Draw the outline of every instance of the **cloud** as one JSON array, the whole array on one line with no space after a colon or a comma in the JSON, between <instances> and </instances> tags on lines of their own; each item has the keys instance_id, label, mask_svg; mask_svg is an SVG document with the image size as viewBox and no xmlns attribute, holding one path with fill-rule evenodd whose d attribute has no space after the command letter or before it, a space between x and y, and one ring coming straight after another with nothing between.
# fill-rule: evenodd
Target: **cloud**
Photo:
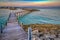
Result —
<instances>
[{"instance_id":1,"label":"cloud","mask_svg":"<svg viewBox=\"0 0 60 40\"><path fill-rule=\"evenodd\" d=\"M36 7L41 6L41 7L44 6L42 7L47 6L60 6L60 2L25 2L27 3L23 2L24 3L20 2L0 2L0 6L38 6Z\"/></svg>"}]
</instances>

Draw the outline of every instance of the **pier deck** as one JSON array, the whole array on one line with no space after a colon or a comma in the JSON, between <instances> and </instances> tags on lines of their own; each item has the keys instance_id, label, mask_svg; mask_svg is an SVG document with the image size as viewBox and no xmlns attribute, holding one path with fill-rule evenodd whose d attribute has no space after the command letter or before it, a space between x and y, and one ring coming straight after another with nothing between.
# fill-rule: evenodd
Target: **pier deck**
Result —
<instances>
[{"instance_id":1,"label":"pier deck","mask_svg":"<svg viewBox=\"0 0 60 40\"><path fill-rule=\"evenodd\" d=\"M27 40L28 39L27 35L28 36L27 34L23 29L18 23L18 22L14 13L11 13L9 20L7 24L7 25L3 31L2 38L1 40Z\"/></svg>"}]
</instances>

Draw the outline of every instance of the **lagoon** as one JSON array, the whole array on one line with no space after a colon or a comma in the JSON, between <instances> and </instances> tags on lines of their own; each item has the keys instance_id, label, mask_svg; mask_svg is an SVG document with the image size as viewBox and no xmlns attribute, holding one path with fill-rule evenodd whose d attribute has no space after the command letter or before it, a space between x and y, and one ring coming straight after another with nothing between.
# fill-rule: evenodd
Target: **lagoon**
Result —
<instances>
[{"instance_id":1,"label":"lagoon","mask_svg":"<svg viewBox=\"0 0 60 40\"><path fill-rule=\"evenodd\" d=\"M24 25L35 24L60 24L60 9L39 9L40 11L31 12L31 13L24 16L25 17L20 17L19 20L20 23L21 21Z\"/></svg>"}]
</instances>

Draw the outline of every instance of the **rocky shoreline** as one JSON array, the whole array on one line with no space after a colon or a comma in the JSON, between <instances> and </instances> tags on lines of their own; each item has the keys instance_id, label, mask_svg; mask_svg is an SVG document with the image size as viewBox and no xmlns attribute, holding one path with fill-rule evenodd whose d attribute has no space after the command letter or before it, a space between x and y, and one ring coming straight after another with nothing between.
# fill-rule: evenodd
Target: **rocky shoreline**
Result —
<instances>
[{"instance_id":1,"label":"rocky shoreline","mask_svg":"<svg viewBox=\"0 0 60 40\"><path fill-rule=\"evenodd\" d=\"M47 31L45 30L49 31L54 30L60 31L60 25L58 24L31 24L29 25L24 25L22 26L25 31L27 32L28 31L28 27L31 27L32 29L33 32L36 28L37 29L41 31Z\"/></svg>"}]
</instances>

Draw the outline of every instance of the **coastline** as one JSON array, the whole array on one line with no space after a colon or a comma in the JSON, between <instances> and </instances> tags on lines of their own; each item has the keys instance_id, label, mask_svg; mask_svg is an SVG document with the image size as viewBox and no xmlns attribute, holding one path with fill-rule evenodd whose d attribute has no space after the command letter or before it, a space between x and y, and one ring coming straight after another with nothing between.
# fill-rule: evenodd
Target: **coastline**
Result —
<instances>
[{"instance_id":1,"label":"coastline","mask_svg":"<svg viewBox=\"0 0 60 40\"><path fill-rule=\"evenodd\" d=\"M32 30L33 32L35 28L41 31L44 31L44 29L49 30L60 30L60 25L58 24L32 24L28 25L24 25L22 26L25 31L27 32L29 26L30 28L31 26Z\"/></svg>"}]
</instances>

